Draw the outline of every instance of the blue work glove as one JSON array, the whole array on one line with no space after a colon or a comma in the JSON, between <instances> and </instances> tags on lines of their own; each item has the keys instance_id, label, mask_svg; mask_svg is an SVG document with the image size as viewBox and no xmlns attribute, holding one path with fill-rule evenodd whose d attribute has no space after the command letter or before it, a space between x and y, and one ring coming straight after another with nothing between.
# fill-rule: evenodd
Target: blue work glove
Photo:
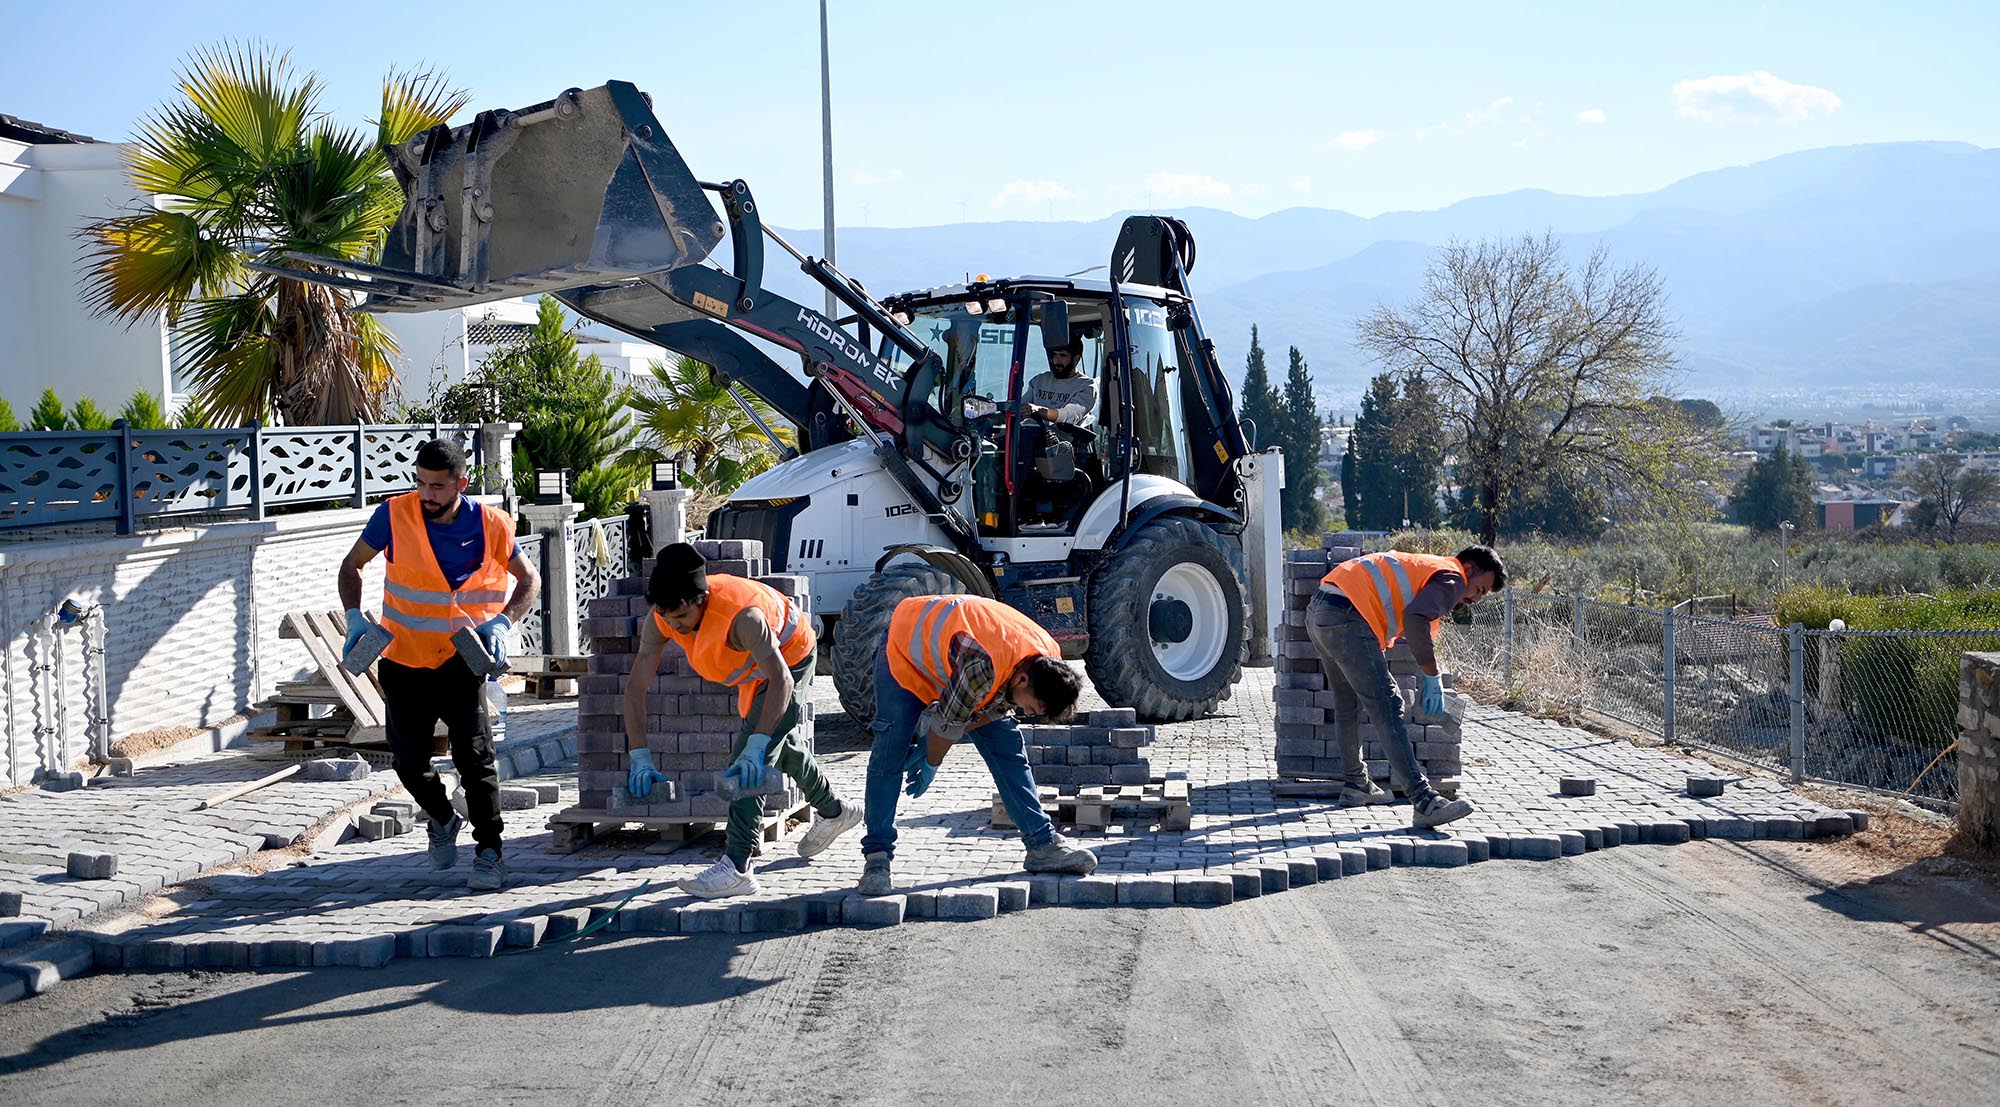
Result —
<instances>
[{"instance_id":1,"label":"blue work glove","mask_svg":"<svg viewBox=\"0 0 2000 1107\"><path fill-rule=\"evenodd\" d=\"M922 796L935 778L938 766L928 760L925 740L920 737L905 762L904 769L906 780L905 793L913 798Z\"/></svg>"},{"instance_id":2,"label":"blue work glove","mask_svg":"<svg viewBox=\"0 0 2000 1107\"><path fill-rule=\"evenodd\" d=\"M754 733L749 736L741 753L725 770L725 775L735 775L745 788L754 790L762 786L766 770L766 755L772 739L769 734Z\"/></svg>"},{"instance_id":3,"label":"blue work glove","mask_svg":"<svg viewBox=\"0 0 2000 1107\"><path fill-rule=\"evenodd\" d=\"M635 798L643 799L648 797L655 784L670 779L654 767L649 748L642 747L629 751L630 767L628 774L627 791Z\"/></svg>"},{"instance_id":4,"label":"blue work glove","mask_svg":"<svg viewBox=\"0 0 2000 1107\"><path fill-rule=\"evenodd\" d=\"M356 644L371 626L371 622L359 608L346 609L346 634L342 652L343 661L352 652Z\"/></svg>"},{"instance_id":5,"label":"blue work glove","mask_svg":"<svg viewBox=\"0 0 2000 1107\"><path fill-rule=\"evenodd\" d=\"M1436 675L1424 675L1422 681L1421 709L1428 715L1436 716L1445 714L1445 710L1441 677Z\"/></svg>"},{"instance_id":6,"label":"blue work glove","mask_svg":"<svg viewBox=\"0 0 2000 1107\"><path fill-rule=\"evenodd\" d=\"M498 614L475 627L475 633L480 639L483 646L496 665L504 666L508 659L508 634L512 626L511 620L504 614Z\"/></svg>"}]
</instances>

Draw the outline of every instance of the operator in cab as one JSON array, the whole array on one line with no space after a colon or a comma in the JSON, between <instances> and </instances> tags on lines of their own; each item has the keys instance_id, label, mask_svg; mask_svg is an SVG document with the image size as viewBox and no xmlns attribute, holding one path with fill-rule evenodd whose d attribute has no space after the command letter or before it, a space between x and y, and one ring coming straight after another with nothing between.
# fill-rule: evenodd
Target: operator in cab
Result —
<instances>
[{"instance_id":1,"label":"operator in cab","mask_svg":"<svg viewBox=\"0 0 2000 1107\"><path fill-rule=\"evenodd\" d=\"M1066 346L1049 349L1047 353L1050 368L1031 379L1022 395L1022 414L1073 426L1088 426L1093 420L1098 398L1096 382L1081 371L1083 341L1081 337L1073 337Z\"/></svg>"}]
</instances>

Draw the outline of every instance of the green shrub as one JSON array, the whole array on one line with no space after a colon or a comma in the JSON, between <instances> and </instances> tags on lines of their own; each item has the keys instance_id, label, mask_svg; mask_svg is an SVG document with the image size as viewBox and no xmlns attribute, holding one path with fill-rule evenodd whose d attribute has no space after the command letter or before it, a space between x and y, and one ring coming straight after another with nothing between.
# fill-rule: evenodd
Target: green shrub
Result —
<instances>
[{"instance_id":1,"label":"green shrub","mask_svg":"<svg viewBox=\"0 0 2000 1107\"><path fill-rule=\"evenodd\" d=\"M168 424L167 416L159 402L149 390L139 389L128 400L120 413L130 429L165 429Z\"/></svg>"},{"instance_id":2,"label":"green shrub","mask_svg":"<svg viewBox=\"0 0 2000 1107\"><path fill-rule=\"evenodd\" d=\"M69 419L74 428L81 431L99 431L111 429L112 420L88 397L82 397L77 400L71 409Z\"/></svg>"},{"instance_id":3,"label":"green shrub","mask_svg":"<svg viewBox=\"0 0 2000 1107\"><path fill-rule=\"evenodd\" d=\"M68 414L54 388L46 388L30 414L28 426L33 430L58 431L71 429Z\"/></svg>"},{"instance_id":4,"label":"green shrub","mask_svg":"<svg viewBox=\"0 0 2000 1107\"><path fill-rule=\"evenodd\" d=\"M11 433L19 430L20 428L13 411L3 396L0 396L0 433Z\"/></svg>"}]
</instances>

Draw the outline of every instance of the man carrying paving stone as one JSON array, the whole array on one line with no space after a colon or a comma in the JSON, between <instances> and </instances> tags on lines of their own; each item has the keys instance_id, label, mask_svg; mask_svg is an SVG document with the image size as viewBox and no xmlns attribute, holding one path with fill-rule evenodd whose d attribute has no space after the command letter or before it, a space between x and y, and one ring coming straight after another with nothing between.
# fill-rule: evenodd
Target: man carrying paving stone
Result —
<instances>
[{"instance_id":1,"label":"man carrying paving stone","mask_svg":"<svg viewBox=\"0 0 2000 1107\"><path fill-rule=\"evenodd\" d=\"M1409 795L1414 807L1413 824L1419 828L1435 827L1472 814L1472 805L1464 799L1448 800L1436 791L1419 764L1405 727L1402 697L1384 656L1399 638L1407 641L1423 675L1422 710L1431 716L1444 713L1443 690L1432 639L1432 623L1505 587L1505 566L1491 549L1475 544L1450 557L1388 551L1343 561L1326 574L1308 610L1307 628L1336 701L1331 714L1345 772L1338 801L1344 806L1391 803L1391 795L1371 781L1363 758L1357 713L1365 698L1387 756L1393 781Z\"/></svg>"},{"instance_id":2,"label":"man carrying paving stone","mask_svg":"<svg viewBox=\"0 0 2000 1107\"><path fill-rule=\"evenodd\" d=\"M457 837L463 827L432 764L434 729L440 718L446 723L477 850L467 885L474 890L496 890L505 880L498 776L489 724L482 709L483 683L459 655L451 639L455 630L471 628L493 658L505 659L508 629L529 610L539 591L539 572L520 555L511 517L465 498L467 457L458 444L438 438L420 447L415 458L416 490L382 502L339 568L338 589L348 620L343 655L352 651L371 624L361 610L361 568L379 553L387 553L382 624L392 637L379 662L387 736L401 783L431 818L429 858L436 869L449 869L458 862Z\"/></svg>"},{"instance_id":3,"label":"man carrying paving stone","mask_svg":"<svg viewBox=\"0 0 2000 1107\"><path fill-rule=\"evenodd\" d=\"M914 798L925 793L952 744L968 738L986 761L1006 810L1023 834L1027 871L1087 875L1096 869L1096 856L1067 842L1042 808L1014 712L1060 722L1069 719L1081 685L1074 671L1062 662L1059 645L1032 619L1001 602L971 595L911 597L896 606L875 675L876 716L866 784L866 828L862 842L865 861L859 892L883 896L894 890L891 869L899 786Z\"/></svg>"},{"instance_id":4,"label":"man carrying paving stone","mask_svg":"<svg viewBox=\"0 0 2000 1107\"><path fill-rule=\"evenodd\" d=\"M737 688L743 724L730 751L734 759L725 772L747 790L763 789L769 764L796 782L819 816L798 845L798 856L812 858L861 821L862 812L837 797L803 737L799 689L810 686L815 674L816 640L808 617L783 594L759 582L734 575L707 576L706 559L688 543L678 543L660 549L646 592L652 617L641 622L640 646L624 694L624 717L630 761L627 789L636 798L645 798L666 775L656 770L645 742L646 696L670 640L681 647L694 671L706 680ZM761 831L762 795L752 794L735 799L729 806L725 855L707 870L679 882L682 891L707 899L758 893L750 861Z\"/></svg>"}]
</instances>

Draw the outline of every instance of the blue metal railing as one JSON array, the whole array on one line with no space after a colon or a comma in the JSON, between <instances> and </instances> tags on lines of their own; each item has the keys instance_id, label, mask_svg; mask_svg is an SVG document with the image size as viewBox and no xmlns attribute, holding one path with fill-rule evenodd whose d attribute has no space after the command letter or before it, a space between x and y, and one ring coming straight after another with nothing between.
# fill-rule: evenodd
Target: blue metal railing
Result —
<instances>
[{"instance_id":1,"label":"blue metal railing","mask_svg":"<svg viewBox=\"0 0 2000 1107\"><path fill-rule=\"evenodd\" d=\"M345 500L357 508L373 498L411 488L416 449L434 437L447 437L463 445L474 465L482 463L478 424L423 424L264 428L128 430L121 420L110 430L0 433L0 531L112 521L120 534L132 533L139 518L236 510L259 520L270 506Z\"/></svg>"}]
</instances>

